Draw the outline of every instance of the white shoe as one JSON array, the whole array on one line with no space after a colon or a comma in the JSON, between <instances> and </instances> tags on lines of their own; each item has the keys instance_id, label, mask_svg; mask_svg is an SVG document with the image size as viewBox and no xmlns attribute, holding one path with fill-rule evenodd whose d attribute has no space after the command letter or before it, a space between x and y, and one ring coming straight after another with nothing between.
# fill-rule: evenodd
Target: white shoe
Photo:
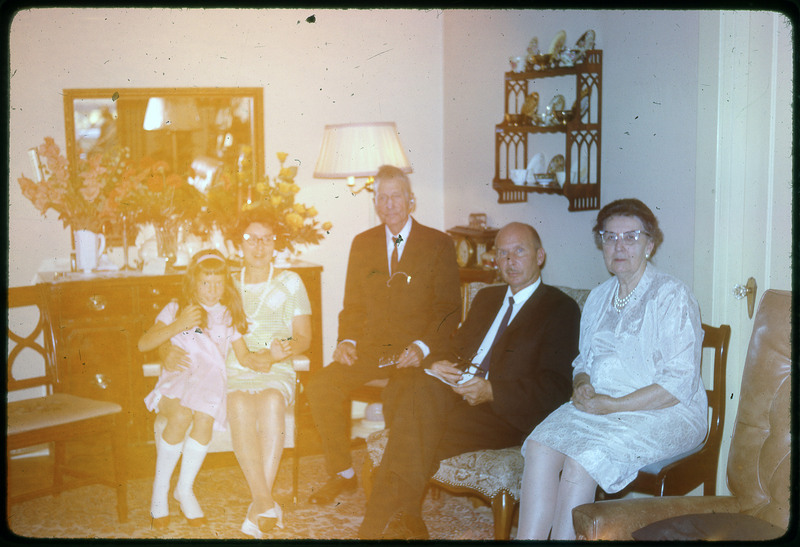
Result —
<instances>
[{"instance_id":1,"label":"white shoe","mask_svg":"<svg viewBox=\"0 0 800 547\"><path fill-rule=\"evenodd\" d=\"M262 539L262 534L257 524L256 524L249 520L249 516L248 518L247 515L241 527L241 532L246 535L250 536L256 539ZM250 508L248 506L248 514Z\"/></svg>"},{"instance_id":2,"label":"white shoe","mask_svg":"<svg viewBox=\"0 0 800 547\"><path fill-rule=\"evenodd\" d=\"M261 532L266 532L277 526L277 528L282 529L284 528L283 519L283 514L281 506L276 502L274 502L274 507L258 515L258 527Z\"/></svg>"}]
</instances>

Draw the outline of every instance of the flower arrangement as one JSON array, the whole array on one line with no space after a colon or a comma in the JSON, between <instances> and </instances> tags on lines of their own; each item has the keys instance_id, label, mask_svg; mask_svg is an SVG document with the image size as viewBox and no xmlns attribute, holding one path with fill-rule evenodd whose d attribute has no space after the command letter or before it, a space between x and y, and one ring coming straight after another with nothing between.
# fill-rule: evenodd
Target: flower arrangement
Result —
<instances>
[{"instance_id":1,"label":"flower arrangement","mask_svg":"<svg viewBox=\"0 0 800 547\"><path fill-rule=\"evenodd\" d=\"M295 198L300 189L294 181L297 174L297 166L284 166L288 153L280 152L276 154L280 164L280 170L276 176L271 179L268 175L261 181L243 184L243 193L246 199L241 208L237 206L237 195L228 179L208 192L204 224L209 228L213 222L225 235L230 235L238 220L239 212L257 208L264 208L269 212L277 229L276 250L295 252L297 244L318 244L325 234L332 226L330 222L320 223L316 218L318 213L315 207L298 202Z\"/></svg>"},{"instance_id":2,"label":"flower arrangement","mask_svg":"<svg viewBox=\"0 0 800 547\"><path fill-rule=\"evenodd\" d=\"M170 165L164 161L154 161L150 158L143 158L140 163L139 168L121 180L119 185L113 192L121 213L134 223L140 225L151 223L156 226L170 226L175 229L184 221L192 222L197 218L205 204L205 196L188 182L186 178L174 173L170 173Z\"/></svg>"},{"instance_id":3,"label":"flower arrangement","mask_svg":"<svg viewBox=\"0 0 800 547\"><path fill-rule=\"evenodd\" d=\"M70 226L75 230L89 230L98 233L105 222L114 221L119 216L117 196L115 191L122 180L130 174L130 163L128 151L121 147L111 148L102 153L90 154L87 159L79 162L76 179L71 179L68 167L69 163L51 137L46 137L43 144L36 149L42 162L43 181L37 183L22 174L18 179L23 195L30 200L43 216L50 208L56 211L65 228Z\"/></svg>"},{"instance_id":4,"label":"flower arrangement","mask_svg":"<svg viewBox=\"0 0 800 547\"><path fill-rule=\"evenodd\" d=\"M267 209L275 225L277 233L276 250L295 253L297 244L318 244L332 224L317 222L317 209L295 200L299 187L294 181L297 173L297 166L284 166L288 154L282 152L277 154L281 166L278 174L271 179L267 175L260 182L240 181L240 173L224 174L221 183L212 187L204 194L190 184L187 178L171 172L169 163L145 158L135 166L126 147L112 147L101 153L92 154L78 165L78 176L70 178L69 163L50 136L37 149L43 165L43 181L38 183L22 175L18 180L23 194L43 214L50 209L56 210L65 227L100 232L106 223L118 224L122 216L133 225L153 224L157 233L174 239L182 223L197 235L208 236L216 227L229 238L243 211L259 207ZM240 206L243 196L247 200Z\"/></svg>"}]
</instances>

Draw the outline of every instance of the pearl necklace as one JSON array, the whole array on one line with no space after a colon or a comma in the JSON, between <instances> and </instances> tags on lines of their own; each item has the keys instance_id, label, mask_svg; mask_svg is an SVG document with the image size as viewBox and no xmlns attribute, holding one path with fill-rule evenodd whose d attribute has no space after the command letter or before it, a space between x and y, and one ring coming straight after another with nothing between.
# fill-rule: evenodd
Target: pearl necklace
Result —
<instances>
[{"instance_id":1,"label":"pearl necklace","mask_svg":"<svg viewBox=\"0 0 800 547\"><path fill-rule=\"evenodd\" d=\"M621 313L623 309L629 301L635 292L638 287L638 283L637 286L625 297L621 299L618 296L620 288L618 284L618 288L613 300L613 305L617 312Z\"/></svg>"},{"instance_id":2,"label":"pearl necklace","mask_svg":"<svg viewBox=\"0 0 800 547\"><path fill-rule=\"evenodd\" d=\"M255 322L258 315L264 303L268 291L265 290L261 292L257 306L255 310L252 314L248 314L246 310L244 310L245 294L248 291L245 282L245 267L242 267L240 274L240 287L243 304L243 309L249 322ZM274 268L270 267L270 269L267 280L263 283L268 283L272 280ZM262 284L260 283L253 283L256 284Z\"/></svg>"}]
</instances>

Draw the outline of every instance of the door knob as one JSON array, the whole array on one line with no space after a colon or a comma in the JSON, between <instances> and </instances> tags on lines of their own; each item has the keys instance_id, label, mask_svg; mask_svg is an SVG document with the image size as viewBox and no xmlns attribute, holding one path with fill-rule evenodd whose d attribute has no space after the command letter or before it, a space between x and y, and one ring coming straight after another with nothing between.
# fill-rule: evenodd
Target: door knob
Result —
<instances>
[{"instance_id":1,"label":"door knob","mask_svg":"<svg viewBox=\"0 0 800 547\"><path fill-rule=\"evenodd\" d=\"M733 288L733 293L736 298L740 300L747 296L748 316L752 319L754 310L757 288L756 280L751 276L745 285L738 284Z\"/></svg>"}]
</instances>

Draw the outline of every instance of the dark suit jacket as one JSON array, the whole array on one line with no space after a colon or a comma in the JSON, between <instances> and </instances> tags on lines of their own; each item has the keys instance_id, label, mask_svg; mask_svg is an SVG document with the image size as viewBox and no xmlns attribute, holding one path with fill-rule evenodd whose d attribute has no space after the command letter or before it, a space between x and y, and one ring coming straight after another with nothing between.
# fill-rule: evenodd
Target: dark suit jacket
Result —
<instances>
[{"instance_id":1,"label":"dark suit jacket","mask_svg":"<svg viewBox=\"0 0 800 547\"><path fill-rule=\"evenodd\" d=\"M409 343L419 339L432 349L446 344L459 322L461 306L459 276L453 241L448 235L420 224L412 219L412 226L399 263L399 270L405 274L396 274L390 281L384 224L379 225L356 236L351 246L345 288L344 305L339 317L338 340L356 340L360 359L400 353Z\"/></svg>"},{"instance_id":2,"label":"dark suit jacket","mask_svg":"<svg viewBox=\"0 0 800 547\"><path fill-rule=\"evenodd\" d=\"M521 308L498 341L492 353L489 377L493 393L493 401L488 404L492 412L526 435L551 412L570 398L572 387L572 362L578 353L580 311L576 301L552 286L541 284ZM475 354L503 303L507 285L486 287L476 295L464 323L459 329L452 346L462 357L469 358ZM447 358L447 355L432 355L428 359Z\"/></svg>"}]
</instances>

